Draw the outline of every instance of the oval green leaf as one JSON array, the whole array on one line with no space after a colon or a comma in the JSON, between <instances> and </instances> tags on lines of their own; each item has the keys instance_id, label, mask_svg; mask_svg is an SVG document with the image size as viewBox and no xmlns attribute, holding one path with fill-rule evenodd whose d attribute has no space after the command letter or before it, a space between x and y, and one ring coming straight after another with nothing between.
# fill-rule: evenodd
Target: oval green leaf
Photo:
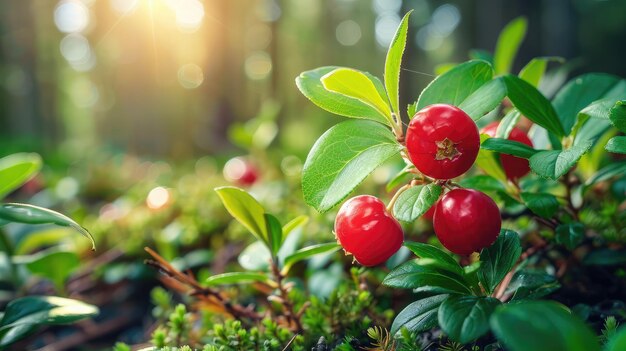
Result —
<instances>
[{"instance_id":1,"label":"oval green leaf","mask_svg":"<svg viewBox=\"0 0 626 351\"><path fill-rule=\"evenodd\" d=\"M421 299L410 304L401 311L395 318L390 331L392 335L396 335L405 326L410 332L418 333L432 328L437 326L438 318L438 309L441 304L449 295L442 294L444 295L437 295Z\"/></svg>"},{"instance_id":2,"label":"oval green leaf","mask_svg":"<svg viewBox=\"0 0 626 351\"><path fill-rule=\"evenodd\" d=\"M385 63L384 80L386 90L393 110L400 119L399 104L399 82L402 58L405 48L408 29L408 20L412 11L411 9L403 18L396 32L388 50Z\"/></svg>"},{"instance_id":3,"label":"oval green leaf","mask_svg":"<svg viewBox=\"0 0 626 351\"><path fill-rule=\"evenodd\" d=\"M439 325L450 338L462 344L465 344L478 338L489 331L489 318L500 302L499 300L491 297L463 296L451 296L439 306L438 317Z\"/></svg>"},{"instance_id":4,"label":"oval green leaf","mask_svg":"<svg viewBox=\"0 0 626 351\"><path fill-rule=\"evenodd\" d=\"M522 251L520 239L517 233L509 230L502 230L495 242L489 247L481 251L480 256L480 260L481 264L478 273L479 280L483 287L489 294L493 292L496 287L513 267L520 256Z\"/></svg>"},{"instance_id":5,"label":"oval green leaf","mask_svg":"<svg viewBox=\"0 0 626 351\"><path fill-rule=\"evenodd\" d=\"M438 292L445 293L469 294L472 292L464 280L456 274L440 268L435 264L422 265L419 261L428 261L426 260L412 260L393 269L384 279L383 284L391 287L408 289L425 288L435 288Z\"/></svg>"},{"instance_id":6,"label":"oval green leaf","mask_svg":"<svg viewBox=\"0 0 626 351\"><path fill-rule=\"evenodd\" d=\"M29 224L54 224L59 226L70 227L74 229L84 236L89 239L92 245L92 250L95 250L95 242L91 234L84 228L68 217L52 210L32 205L13 203L8 203L6 204L0 204L0 220L4 220L9 222L13 222Z\"/></svg>"},{"instance_id":7,"label":"oval green leaf","mask_svg":"<svg viewBox=\"0 0 626 351\"><path fill-rule=\"evenodd\" d=\"M378 123L361 120L351 120L337 124L321 136L312 148L308 156L303 169L302 184L304 198L307 203L321 212L325 212L341 201L375 169L391 157L399 153L402 148L388 128Z\"/></svg>"},{"instance_id":8,"label":"oval green leaf","mask_svg":"<svg viewBox=\"0 0 626 351\"><path fill-rule=\"evenodd\" d=\"M411 187L402 192L396 201L393 208L393 214L398 220L406 222L411 222L424 214L435 204L442 192L442 186L432 183L427 185L420 185Z\"/></svg>"},{"instance_id":9,"label":"oval green leaf","mask_svg":"<svg viewBox=\"0 0 626 351\"><path fill-rule=\"evenodd\" d=\"M600 351L600 346L594 333L577 317L569 312L565 306L551 301L524 301L519 303L503 305L496 309L490 320L491 328L499 341L503 342L506 347L512 351L551 351L555 350L574 351Z\"/></svg>"},{"instance_id":10,"label":"oval green leaf","mask_svg":"<svg viewBox=\"0 0 626 351\"><path fill-rule=\"evenodd\" d=\"M0 159L0 200L8 194L21 186L35 175L40 170L42 163L41 157L37 154L31 153L17 153L1 158Z\"/></svg>"},{"instance_id":11,"label":"oval green leaf","mask_svg":"<svg viewBox=\"0 0 626 351\"><path fill-rule=\"evenodd\" d=\"M268 225L265 216L265 211L262 205L257 200L244 190L234 187L220 187L214 189L217 193L228 212L240 223L254 235L257 239L262 241L271 249L267 226Z\"/></svg>"}]
</instances>

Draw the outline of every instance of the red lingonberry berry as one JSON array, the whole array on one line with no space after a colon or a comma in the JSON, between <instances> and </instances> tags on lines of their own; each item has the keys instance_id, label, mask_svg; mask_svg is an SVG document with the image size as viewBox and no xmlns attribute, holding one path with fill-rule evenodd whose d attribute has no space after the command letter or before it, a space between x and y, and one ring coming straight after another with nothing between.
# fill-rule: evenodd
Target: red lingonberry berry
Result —
<instances>
[{"instance_id":1,"label":"red lingonberry berry","mask_svg":"<svg viewBox=\"0 0 626 351\"><path fill-rule=\"evenodd\" d=\"M253 184L257 181L259 177L259 173L256 167L248 160L242 157L236 157L229 160L225 165L223 171L224 176L228 181L233 182L239 185L244 186L249 186Z\"/></svg>"},{"instance_id":2,"label":"red lingonberry berry","mask_svg":"<svg viewBox=\"0 0 626 351\"><path fill-rule=\"evenodd\" d=\"M387 210L382 201L375 197L367 195L361 195L346 201L341 207L337 215L334 228L335 234L339 242L348 254L352 254L359 263L365 266L375 266L383 263L399 250L402 245L404 238L402 227L399 223Z\"/></svg>"},{"instance_id":3,"label":"red lingonberry berry","mask_svg":"<svg viewBox=\"0 0 626 351\"><path fill-rule=\"evenodd\" d=\"M501 227L500 212L495 202L488 196L480 191L469 189L453 189L444 195L437 203L433 221L434 232L444 247L453 252L460 255L468 255L491 245L499 235Z\"/></svg>"},{"instance_id":4,"label":"red lingonberry berry","mask_svg":"<svg viewBox=\"0 0 626 351\"><path fill-rule=\"evenodd\" d=\"M473 120L463 111L455 106L444 104L435 104L418 111L409 124L406 136L406 145L409 158L418 170L427 176L437 179L449 179L454 178L466 172L475 162L480 146L480 139L477 127Z\"/></svg>"}]
</instances>

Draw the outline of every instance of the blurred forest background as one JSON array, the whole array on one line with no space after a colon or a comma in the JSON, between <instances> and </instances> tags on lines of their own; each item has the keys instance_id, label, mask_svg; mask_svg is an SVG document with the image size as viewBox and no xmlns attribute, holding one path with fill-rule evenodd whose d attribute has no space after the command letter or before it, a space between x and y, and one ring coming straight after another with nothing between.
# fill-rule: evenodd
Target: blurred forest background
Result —
<instances>
[{"instance_id":1,"label":"blurred forest background","mask_svg":"<svg viewBox=\"0 0 626 351\"><path fill-rule=\"evenodd\" d=\"M529 20L529 34L521 49L515 69L519 70L530 58L538 56L558 56L575 60L574 73L600 70L625 77L626 0L456 0L22 0L1 0L0 5L0 156L19 151L37 151L48 157L59 155L69 160L85 159L99 150L178 160L209 154L231 154L239 152L229 141L228 128L234 122L243 122L260 114L267 114L278 120L278 141L282 148L303 160L308 149L324 127L337 118L309 103L296 89L294 79L301 71L331 64L351 66L381 76L385 52L403 13L414 8L409 31L410 36L401 81L403 88L402 105L414 101L423 87L430 81L438 63L466 61L470 49L493 50L499 30L510 20L523 14ZM276 133L275 123L263 131L269 134Z\"/></svg>"}]
</instances>

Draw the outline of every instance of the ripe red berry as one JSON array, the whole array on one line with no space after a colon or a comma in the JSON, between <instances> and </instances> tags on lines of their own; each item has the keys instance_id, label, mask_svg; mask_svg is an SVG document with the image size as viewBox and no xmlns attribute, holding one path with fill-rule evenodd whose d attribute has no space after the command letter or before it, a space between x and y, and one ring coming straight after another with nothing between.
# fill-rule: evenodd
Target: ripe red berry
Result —
<instances>
[{"instance_id":1,"label":"ripe red berry","mask_svg":"<svg viewBox=\"0 0 626 351\"><path fill-rule=\"evenodd\" d=\"M449 179L454 178L466 172L475 162L480 146L480 139L478 130L473 120L463 111L455 106L444 104L435 104L418 111L409 124L406 136L406 145L409 157L417 169L424 174L435 179Z\"/></svg>"},{"instance_id":2,"label":"ripe red berry","mask_svg":"<svg viewBox=\"0 0 626 351\"><path fill-rule=\"evenodd\" d=\"M515 181L520 178L526 175L530 172L529 161L526 159L510 155L501 154L500 157L501 164L508 179ZM524 131L514 126L507 140L517 141L533 148L532 142ZM497 121L489 124L481 132L495 138L499 122Z\"/></svg>"},{"instance_id":3,"label":"ripe red berry","mask_svg":"<svg viewBox=\"0 0 626 351\"><path fill-rule=\"evenodd\" d=\"M352 254L359 263L365 266L375 266L383 263L399 250L402 245L404 238L402 227L399 223L387 210L382 201L375 197L367 195L362 195L350 199L342 205L337 215L334 228L337 239L347 253Z\"/></svg>"},{"instance_id":4,"label":"ripe red berry","mask_svg":"<svg viewBox=\"0 0 626 351\"><path fill-rule=\"evenodd\" d=\"M239 185L244 186L249 186L253 184L258 180L259 176L258 170L251 162L244 158L240 157L236 157L229 160L225 165L223 171L224 176L228 181L233 182Z\"/></svg>"},{"instance_id":5,"label":"ripe red berry","mask_svg":"<svg viewBox=\"0 0 626 351\"><path fill-rule=\"evenodd\" d=\"M470 189L453 189L446 194L437 202L433 223L435 233L444 247L453 252L460 255L468 255L491 245L499 235L501 227L500 211L495 203L490 197L479 191Z\"/></svg>"},{"instance_id":6,"label":"ripe red berry","mask_svg":"<svg viewBox=\"0 0 626 351\"><path fill-rule=\"evenodd\" d=\"M436 207L436 202L434 205L430 207L430 209L423 214L422 217L423 218L427 220L432 222L433 220Z\"/></svg>"}]
</instances>

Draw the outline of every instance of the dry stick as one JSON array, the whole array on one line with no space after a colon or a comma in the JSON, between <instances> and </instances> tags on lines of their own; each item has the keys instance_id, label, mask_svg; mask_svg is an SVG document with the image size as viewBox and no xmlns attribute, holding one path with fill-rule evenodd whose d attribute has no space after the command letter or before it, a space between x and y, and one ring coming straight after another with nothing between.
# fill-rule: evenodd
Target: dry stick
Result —
<instances>
[{"instance_id":1,"label":"dry stick","mask_svg":"<svg viewBox=\"0 0 626 351\"><path fill-rule=\"evenodd\" d=\"M193 278L176 270L173 266L152 249L146 247L145 250L156 260L145 260L146 264L156 268L165 275L179 282L192 288L191 295L194 296L203 296L213 302L217 302L222 307L230 314L236 318L247 318L254 321L262 320L262 315L255 312L250 308L244 307L238 304L233 304L220 294L219 291L207 287L203 287Z\"/></svg>"},{"instance_id":2,"label":"dry stick","mask_svg":"<svg viewBox=\"0 0 626 351\"><path fill-rule=\"evenodd\" d=\"M290 326L292 321L295 324L296 328L295 332L298 334L304 332L300 318L300 310L297 314L294 310L294 306L289 298L288 293L288 288L283 283L284 278L274 260L272 260L271 265L272 272L275 278L280 294L280 299L283 301L277 300L283 307L284 314L288 321Z\"/></svg>"}]
</instances>

